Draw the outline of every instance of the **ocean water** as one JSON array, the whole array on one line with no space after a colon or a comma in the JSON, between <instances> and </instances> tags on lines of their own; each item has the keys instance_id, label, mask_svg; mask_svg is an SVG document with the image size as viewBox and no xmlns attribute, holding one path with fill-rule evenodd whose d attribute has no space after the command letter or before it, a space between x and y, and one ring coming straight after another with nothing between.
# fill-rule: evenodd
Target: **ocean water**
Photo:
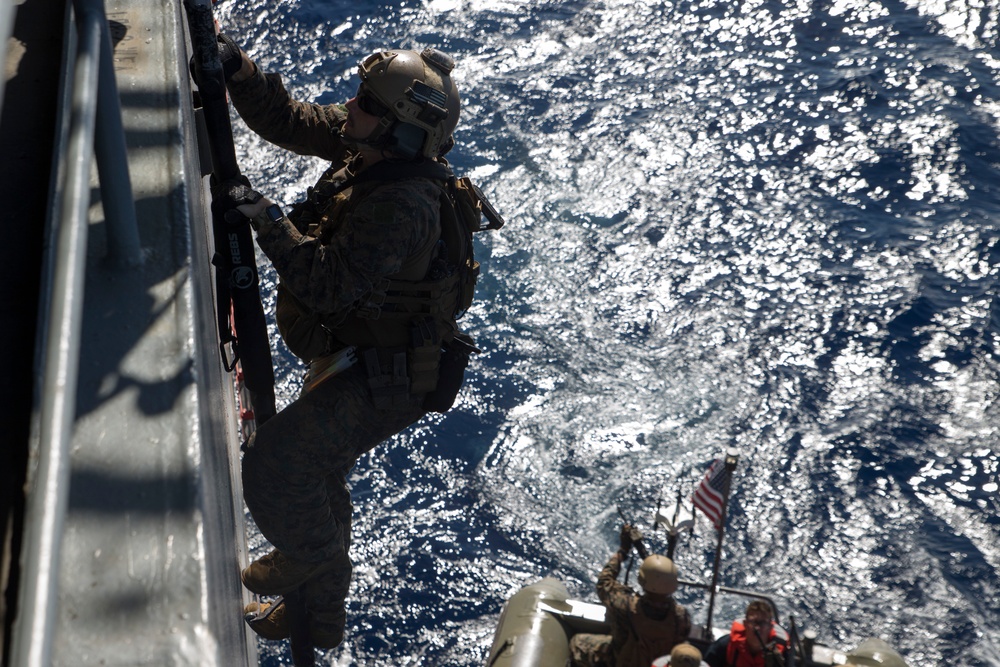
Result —
<instances>
[{"instance_id":1,"label":"ocean water","mask_svg":"<svg viewBox=\"0 0 1000 667\"><path fill-rule=\"evenodd\" d=\"M220 22L267 70L280 71L295 96L325 103L343 101L355 91L357 61L378 48L438 46L455 56L464 106L453 165L478 181L509 224L476 240L484 270L477 303L462 322L485 351L473 364L456 410L429 418L362 458L351 476L355 510L354 574L346 642L323 656L329 665L483 665L501 606L511 593L545 575L558 576L576 596L593 599L596 574L616 545L620 508L647 530L651 547L663 549L662 535L648 530L657 502L688 495L711 461L730 447L740 451L724 548L722 584L771 592L782 614L836 647L851 648L870 635L888 640L914 666L1000 666L1000 543L998 369L998 212L1000 208L1000 8L982 0L697 0L677 2L499 0L402 2L322 0L227 0L216 7ZM256 187L287 206L297 200L326 165L266 145L236 121L240 162ZM681 537L676 560L686 579L709 581L715 538L703 517L693 535ZM271 323L281 405L294 399L302 370L279 341ZM290 664L287 645L261 643L263 665ZM742 602L722 602L714 618L723 627L741 612ZM705 599L694 594L683 598L698 621L706 617ZM276 278L264 269L266 292Z\"/></svg>"}]
</instances>

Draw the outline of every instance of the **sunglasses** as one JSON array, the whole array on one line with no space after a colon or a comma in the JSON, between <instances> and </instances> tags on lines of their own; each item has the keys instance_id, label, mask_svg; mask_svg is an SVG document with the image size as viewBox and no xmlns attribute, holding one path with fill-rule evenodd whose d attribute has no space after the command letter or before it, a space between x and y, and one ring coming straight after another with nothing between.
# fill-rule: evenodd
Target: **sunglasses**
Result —
<instances>
[{"instance_id":1,"label":"sunglasses","mask_svg":"<svg viewBox=\"0 0 1000 667\"><path fill-rule=\"evenodd\" d=\"M381 117L389 113L389 108L372 95L363 84L358 89L355 97L358 107L365 113L377 117Z\"/></svg>"}]
</instances>

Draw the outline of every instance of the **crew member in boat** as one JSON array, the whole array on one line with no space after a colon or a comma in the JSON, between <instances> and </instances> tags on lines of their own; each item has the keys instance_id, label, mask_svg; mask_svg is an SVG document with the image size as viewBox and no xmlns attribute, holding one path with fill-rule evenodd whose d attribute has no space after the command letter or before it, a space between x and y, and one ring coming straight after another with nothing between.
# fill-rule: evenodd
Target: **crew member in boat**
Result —
<instances>
[{"instance_id":1,"label":"crew member in boat","mask_svg":"<svg viewBox=\"0 0 1000 667\"><path fill-rule=\"evenodd\" d=\"M612 631L610 635L578 633L571 638L570 646L573 667L648 667L660 656L670 653L675 646L687 640L692 627L688 611L672 597L678 586L678 569L670 558L657 554L647 555L639 568L638 581L643 592L639 595L618 580L622 562L627 559L633 545L633 527L625 523L620 534L620 548L610 558L599 575L597 583L598 597L607 608Z\"/></svg>"},{"instance_id":2,"label":"crew member in boat","mask_svg":"<svg viewBox=\"0 0 1000 667\"><path fill-rule=\"evenodd\" d=\"M783 667L785 663L785 653L788 641L788 634L773 619L773 613L770 605L762 600L754 600L748 604L743 621L734 621L729 634L713 642L706 651L704 658L710 667Z\"/></svg>"},{"instance_id":3,"label":"crew member in boat","mask_svg":"<svg viewBox=\"0 0 1000 667\"><path fill-rule=\"evenodd\" d=\"M689 643L685 642L677 645L671 651L669 655L662 656L653 662L651 667L707 667L707 663L702 660L702 654L698 648Z\"/></svg>"},{"instance_id":4,"label":"crew member in boat","mask_svg":"<svg viewBox=\"0 0 1000 667\"><path fill-rule=\"evenodd\" d=\"M346 618L345 605L352 573L350 557L352 506L346 477L360 456L425 416L424 398L432 392L439 368L440 339L457 331L451 294L421 295L417 304L406 284L426 284L440 254L445 179L425 166L446 165L441 156L451 148L459 113L459 95L451 74L455 62L441 51L386 50L367 57L358 68L361 83L356 95L342 105L309 104L292 99L278 74L266 74L227 36L220 36L220 53L232 102L245 123L260 136L284 149L330 161L330 166L303 200L286 213L243 183L227 182L213 188L213 203L224 200L250 219L259 245L279 275L275 318L285 344L310 367L301 395L292 403L260 426L247 442L241 470L245 502L259 530L275 549L241 571L244 587L261 596L281 596L298 590L304 598L310 639L317 648L331 648L342 642ZM270 640L288 639L291 631L284 603L263 600L249 605L254 632ZM420 365L413 363L414 332L420 326L435 343Z\"/></svg>"}]
</instances>

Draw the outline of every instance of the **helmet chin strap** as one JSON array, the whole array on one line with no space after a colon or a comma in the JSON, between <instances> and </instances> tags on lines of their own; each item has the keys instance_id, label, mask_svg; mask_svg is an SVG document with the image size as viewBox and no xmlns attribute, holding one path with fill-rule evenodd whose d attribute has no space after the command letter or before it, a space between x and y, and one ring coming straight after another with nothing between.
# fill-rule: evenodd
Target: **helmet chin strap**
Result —
<instances>
[{"instance_id":1,"label":"helmet chin strap","mask_svg":"<svg viewBox=\"0 0 1000 667\"><path fill-rule=\"evenodd\" d=\"M382 151L384 155L390 152L387 145L391 136L391 131L393 126L397 121L392 115L387 115L380 119L379 125L376 128L368 137L361 139L347 135L345 131L346 122L340 126L340 135L345 144L354 149L369 149Z\"/></svg>"},{"instance_id":2,"label":"helmet chin strap","mask_svg":"<svg viewBox=\"0 0 1000 667\"><path fill-rule=\"evenodd\" d=\"M385 150L385 140L381 139L381 132L374 138L370 135L369 137L362 139L347 135L342 127L340 131L340 136L345 145L356 150L366 149L375 150Z\"/></svg>"}]
</instances>

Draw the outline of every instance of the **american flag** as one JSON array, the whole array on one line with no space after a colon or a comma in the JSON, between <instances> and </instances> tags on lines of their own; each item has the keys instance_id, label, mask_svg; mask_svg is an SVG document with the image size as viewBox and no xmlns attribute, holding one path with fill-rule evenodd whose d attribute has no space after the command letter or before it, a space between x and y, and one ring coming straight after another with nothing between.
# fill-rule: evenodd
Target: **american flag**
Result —
<instances>
[{"instance_id":1,"label":"american flag","mask_svg":"<svg viewBox=\"0 0 1000 667\"><path fill-rule=\"evenodd\" d=\"M722 530L722 520L725 508L724 503L727 495L730 477L724 458L719 458L713 462L702 481L693 494L693 504L703 512L713 523L717 530Z\"/></svg>"}]
</instances>

